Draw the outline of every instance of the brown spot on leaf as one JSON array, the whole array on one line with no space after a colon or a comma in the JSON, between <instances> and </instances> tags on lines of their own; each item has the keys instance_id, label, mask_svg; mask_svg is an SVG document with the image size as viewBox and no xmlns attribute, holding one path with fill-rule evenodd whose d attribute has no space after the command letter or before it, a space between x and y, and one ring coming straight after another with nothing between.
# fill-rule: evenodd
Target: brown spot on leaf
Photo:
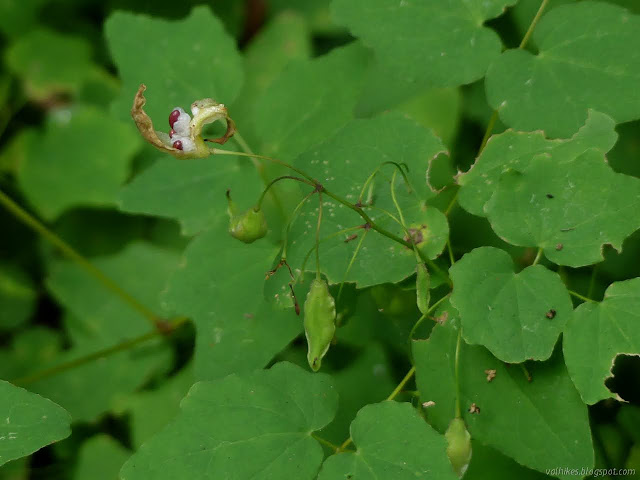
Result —
<instances>
[{"instance_id":1,"label":"brown spot on leaf","mask_svg":"<svg viewBox=\"0 0 640 480\"><path fill-rule=\"evenodd\" d=\"M480 408L475 404L477 403L472 403L468 411L472 414L479 414L480 412Z\"/></svg>"},{"instance_id":2,"label":"brown spot on leaf","mask_svg":"<svg viewBox=\"0 0 640 480\"><path fill-rule=\"evenodd\" d=\"M561 251L563 249L563 245L562 243L558 243L555 248L557 252L558 251Z\"/></svg>"},{"instance_id":3,"label":"brown spot on leaf","mask_svg":"<svg viewBox=\"0 0 640 480\"><path fill-rule=\"evenodd\" d=\"M448 311L444 311L441 315L434 317L433 318L434 321L440 324L444 324L447 321L448 317Z\"/></svg>"},{"instance_id":4,"label":"brown spot on leaf","mask_svg":"<svg viewBox=\"0 0 640 480\"><path fill-rule=\"evenodd\" d=\"M495 378L496 374L496 370L494 369L488 369L483 372L487 375L486 380L487 378L487 382L490 382Z\"/></svg>"},{"instance_id":5,"label":"brown spot on leaf","mask_svg":"<svg viewBox=\"0 0 640 480\"><path fill-rule=\"evenodd\" d=\"M422 405L423 408L428 408L436 405L434 401L425 401L427 402L423 402Z\"/></svg>"},{"instance_id":6,"label":"brown spot on leaf","mask_svg":"<svg viewBox=\"0 0 640 480\"><path fill-rule=\"evenodd\" d=\"M556 315L556 313L557 313L555 309L551 309L544 315L549 319L553 319Z\"/></svg>"}]
</instances>

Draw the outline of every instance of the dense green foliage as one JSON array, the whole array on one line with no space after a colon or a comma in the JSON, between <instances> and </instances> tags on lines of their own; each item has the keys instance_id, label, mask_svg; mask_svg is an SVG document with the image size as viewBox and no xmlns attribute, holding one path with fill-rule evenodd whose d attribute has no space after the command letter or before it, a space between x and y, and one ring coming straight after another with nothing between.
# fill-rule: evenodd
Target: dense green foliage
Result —
<instances>
[{"instance_id":1,"label":"dense green foliage","mask_svg":"<svg viewBox=\"0 0 640 480\"><path fill-rule=\"evenodd\" d=\"M640 478L640 42L640 2L632 0L232 0L172 2L0 0L0 480L292 479L342 480L612 478ZM187 139L198 141L198 157L189 159ZM162 149L148 143L151 120ZM223 111L209 124L204 105ZM176 121L185 145L171 141Z\"/></svg>"}]
</instances>

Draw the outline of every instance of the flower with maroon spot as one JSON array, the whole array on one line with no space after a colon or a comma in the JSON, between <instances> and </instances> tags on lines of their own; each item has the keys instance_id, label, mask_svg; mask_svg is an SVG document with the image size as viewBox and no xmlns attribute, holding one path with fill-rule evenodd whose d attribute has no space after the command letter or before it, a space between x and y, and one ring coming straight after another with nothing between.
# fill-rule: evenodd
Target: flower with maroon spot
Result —
<instances>
[{"instance_id":1,"label":"flower with maroon spot","mask_svg":"<svg viewBox=\"0 0 640 480\"><path fill-rule=\"evenodd\" d=\"M224 144L235 132L235 126L228 114L225 106L210 99L197 100L191 104L191 112L193 117L180 107L174 107L168 117L170 130L168 134L154 129L152 121L143 108L146 102L144 95L146 87L143 83L135 96L131 113L136 125L144 138L158 149L170 153L178 158L203 158L209 156L213 151L205 142ZM226 132L222 137L215 139L206 139L202 138L203 125L225 119L227 126Z\"/></svg>"}]
</instances>

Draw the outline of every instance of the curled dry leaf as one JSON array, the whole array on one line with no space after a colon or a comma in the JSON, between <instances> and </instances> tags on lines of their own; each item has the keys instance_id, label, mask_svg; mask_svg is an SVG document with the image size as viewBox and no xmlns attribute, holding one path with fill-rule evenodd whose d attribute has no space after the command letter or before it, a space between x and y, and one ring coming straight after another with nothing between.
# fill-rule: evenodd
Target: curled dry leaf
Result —
<instances>
[{"instance_id":1,"label":"curled dry leaf","mask_svg":"<svg viewBox=\"0 0 640 480\"><path fill-rule=\"evenodd\" d=\"M494 369L488 369L483 372L487 375L486 380L487 378L487 382L490 382L495 378L496 374L496 370Z\"/></svg>"},{"instance_id":2,"label":"curled dry leaf","mask_svg":"<svg viewBox=\"0 0 640 480\"><path fill-rule=\"evenodd\" d=\"M225 106L216 102L209 98L195 101L191 106L193 117L189 122L185 142L173 142L169 134L155 130L151 119L146 113L143 108L147 101L143 94L147 85L141 84L134 98L131 114L141 135L151 144L160 150L169 153L178 158L203 158L208 156L212 153L205 142L224 144L235 132L235 124L229 116ZM205 125L222 119L226 120L227 128L223 137L213 139L202 139L202 129ZM173 148L177 143L181 144L179 148Z\"/></svg>"}]
</instances>

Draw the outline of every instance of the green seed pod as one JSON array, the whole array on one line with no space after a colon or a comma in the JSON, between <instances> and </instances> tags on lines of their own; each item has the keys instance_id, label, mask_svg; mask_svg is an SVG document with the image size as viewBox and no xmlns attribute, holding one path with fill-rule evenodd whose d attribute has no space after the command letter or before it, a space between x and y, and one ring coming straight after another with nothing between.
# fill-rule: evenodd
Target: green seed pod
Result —
<instances>
[{"instance_id":1,"label":"green seed pod","mask_svg":"<svg viewBox=\"0 0 640 480\"><path fill-rule=\"evenodd\" d=\"M313 371L319 371L322 359L328 350L336 330L335 321L336 315L335 302L329 291L326 281L317 279L313 279L312 283L304 305L304 323L305 331L308 347L308 353L307 357L309 365Z\"/></svg>"},{"instance_id":2,"label":"green seed pod","mask_svg":"<svg viewBox=\"0 0 640 480\"><path fill-rule=\"evenodd\" d=\"M430 277L426 265L423 263L418 263L417 270L416 286L417 298L417 304L418 308L423 315L428 311L430 298Z\"/></svg>"},{"instance_id":3,"label":"green seed pod","mask_svg":"<svg viewBox=\"0 0 640 480\"><path fill-rule=\"evenodd\" d=\"M459 477L462 477L467 469L470 462L472 454L471 437L466 427L462 418L454 418L450 423L445 435L448 445L446 452L452 465L454 470Z\"/></svg>"},{"instance_id":4,"label":"green seed pod","mask_svg":"<svg viewBox=\"0 0 640 480\"><path fill-rule=\"evenodd\" d=\"M229 190L227 191L228 207L228 212L230 216L229 232L234 237L245 243L251 243L265 236L268 230L265 216L263 211L252 208L242 213L237 214L237 208L235 204L231 199Z\"/></svg>"}]
</instances>

